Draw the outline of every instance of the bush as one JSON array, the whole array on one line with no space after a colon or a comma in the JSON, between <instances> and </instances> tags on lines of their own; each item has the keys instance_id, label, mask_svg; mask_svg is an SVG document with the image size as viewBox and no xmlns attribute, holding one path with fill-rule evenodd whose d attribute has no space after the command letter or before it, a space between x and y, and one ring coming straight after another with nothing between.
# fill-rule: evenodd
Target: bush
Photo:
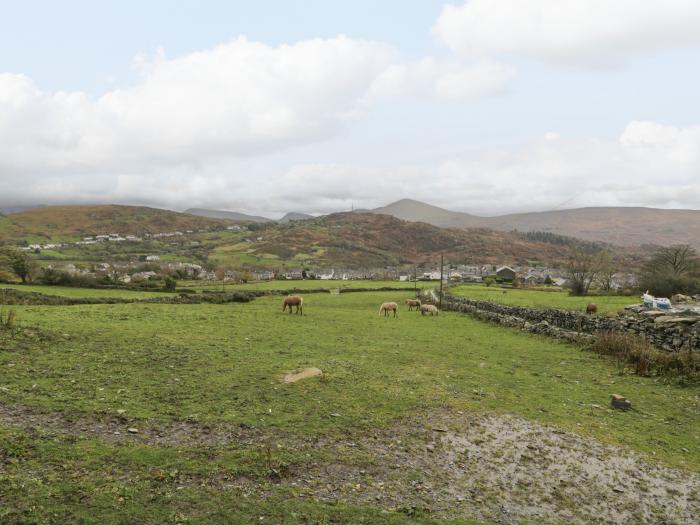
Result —
<instances>
[{"instance_id":1,"label":"bush","mask_svg":"<svg viewBox=\"0 0 700 525\"><path fill-rule=\"evenodd\" d=\"M666 276L655 274L647 274L640 277L639 285L641 290L648 290L653 295L661 297L670 297L675 294L679 293L687 295L692 295L700 291L700 280L692 277L680 277Z\"/></svg>"},{"instance_id":2,"label":"bush","mask_svg":"<svg viewBox=\"0 0 700 525\"><path fill-rule=\"evenodd\" d=\"M607 331L598 333L594 342L591 347L594 352L604 355L610 355L614 357L620 362L625 362L633 365L636 374L644 376L663 374L670 374L692 379L700 379L700 360L692 350L685 352L667 352L656 349L645 340L634 334Z\"/></svg>"},{"instance_id":3,"label":"bush","mask_svg":"<svg viewBox=\"0 0 700 525\"><path fill-rule=\"evenodd\" d=\"M165 277L164 282L164 290L169 292L173 292L176 290L177 282L174 278L167 276L169 277Z\"/></svg>"}]
</instances>

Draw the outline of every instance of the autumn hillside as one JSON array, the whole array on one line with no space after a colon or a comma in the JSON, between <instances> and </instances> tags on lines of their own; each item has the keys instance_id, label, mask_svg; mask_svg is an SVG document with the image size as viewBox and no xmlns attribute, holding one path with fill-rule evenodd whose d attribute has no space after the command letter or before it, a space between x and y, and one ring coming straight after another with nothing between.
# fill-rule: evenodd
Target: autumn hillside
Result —
<instances>
[{"instance_id":1,"label":"autumn hillside","mask_svg":"<svg viewBox=\"0 0 700 525\"><path fill-rule=\"evenodd\" d=\"M361 267L371 267L422 262L434 262L441 252L450 261L464 263L474 262L515 263L564 261L570 253L571 245L579 242L570 238L569 245L531 240L525 234L478 229L462 229L440 228L426 223L405 221L390 216L370 213L340 213L293 223L287 226L277 225L264 227L260 232L264 240L255 244L255 251L260 254L270 254L286 260L305 254L316 254L315 262L334 266Z\"/></svg>"},{"instance_id":2,"label":"autumn hillside","mask_svg":"<svg viewBox=\"0 0 700 525\"><path fill-rule=\"evenodd\" d=\"M27 239L40 240L77 238L83 236L115 233L135 235L212 227L219 228L230 221L202 217L165 210L145 207L113 205L83 206L54 206L42 207L10 214L0 217L0 240L10 240Z\"/></svg>"}]
</instances>

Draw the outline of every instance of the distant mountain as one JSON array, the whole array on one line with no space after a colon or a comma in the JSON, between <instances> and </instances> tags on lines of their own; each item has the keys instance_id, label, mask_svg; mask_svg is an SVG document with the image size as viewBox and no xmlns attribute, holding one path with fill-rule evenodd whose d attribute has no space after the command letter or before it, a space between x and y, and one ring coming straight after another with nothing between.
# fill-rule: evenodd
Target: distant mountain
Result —
<instances>
[{"instance_id":1,"label":"distant mountain","mask_svg":"<svg viewBox=\"0 0 700 525\"><path fill-rule=\"evenodd\" d=\"M321 267L360 268L371 268L428 262L434 264L442 253L452 263L489 263L494 264L561 263L567 259L572 245L590 245L586 241L564 238L569 243L555 243L530 239L526 234L482 229L442 228L422 222L405 221L385 214L352 212L343 212L292 223L282 228L277 224L268 224L261 232L261 239L246 247L248 255L263 258L273 257L280 261L301 261ZM620 260L635 256L628 251L609 246L615 257Z\"/></svg>"},{"instance_id":2,"label":"distant mountain","mask_svg":"<svg viewBox=\"0 0 700 525\"><path fill-rule=\"evenodd\" d=\"M465 213L452 211L411 199L402 199L386 206L372 210L371 213L376 213L390 215L403 220L424 222L435 226L444 227L480 227L479 220L482 218Z\"/></svg>"},{"instance_id":3,"label":"distant mountain","mask_svg":"<svg viewBox=\"0 0 700 525\"><path fill-rule=\"evenodd\" d=\"M183 213L197 216L229 220L261 223L272 222L272 220L266 217L249 215L244 213L229 211L217 210L201 208L191 208L184 211Z\"/></svg>"},{"instance_id":4,"label":"distant mountain","mask_svg":"<svg viewBox=\"0 0 700 525\"><path fill-rule=\"evenodd\" d=\"M287 223L294 220L304 220L313 218L313 216L311 215L298 212L289 212L276 222L283 223Z\"/></svg>"},{"instance_id":5,"label":"distant mountain","mask_svg":"<svg viewBox=\"0 0 700 525\"><path fill-rule=\"evenodd\" d=\"M0 207L0 214L6 215L8 214L15 213L32 209L35 209L39 207L45 207L45 205L31 206L10 206Z\"/></svg>"},{"instance_id":6,"label":"distant mountain","mask_svg":"<svg viewBox=\"0 0 700 525\"><path fill-rule=\"evenodd\" d=\"M228 221L195 216L161 209L136 206L108 205L86 206L73 205L71 206L47 206L5 215L0 218L0 240L17 239L60 239L80 237L90 235L115 233L124 234L138 234L193 230L212 227L219 228Z\"/></svg>"},{"instance_id":7,"label":"distant mountain","mask_svg":"<svg viewBox=\"0 0 700 525\"><path fill-rule=\"evenodd\" d=\"M420 221L441 227L484 228L505 231L517 230L522 232L543 231L593 241L599 241L626 246L638 246L646 244L666 245L684 243L700 248L700 210L673 210L633 207L596 207L515 214L491 217L482 217L460 212L455 212L410 199L404 199L371 212L391 215L405 220Z\"/></svg>"}]
</instances>

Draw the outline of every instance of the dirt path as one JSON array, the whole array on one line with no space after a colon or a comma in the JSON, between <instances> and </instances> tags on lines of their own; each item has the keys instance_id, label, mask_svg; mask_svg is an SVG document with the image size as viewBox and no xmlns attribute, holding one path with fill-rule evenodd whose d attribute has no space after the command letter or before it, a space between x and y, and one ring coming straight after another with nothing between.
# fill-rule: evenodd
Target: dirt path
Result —
<instances>
[{"instance_id":1,"label":"dirt path","mask_svg":"<svg viewBox=\"0 0 700 525\"><path fill-rule=\"evenodd\" d=\"M217 446L262 447L271 443L308 451L310 460L282 471L278 480L212 477L208 479L181 477L175 482L181 487L198 484L232 487L258 497L283 489L294 489L300 496L327 501L343 501L400 509L410 513L423 508L438 516L453 517L461 516L501 523L538 523L663 524L668 523L695 524L700 513L700 475L649 463L635 454L568 432L513 417L451 413L416 416L384 429L338 438L311 437L302 439L273 435L256 428L235 425L129 419L122 416L93 416L0 405L0 424L74 438L96 438L118 443L137 442L154 446ZM320 450L332 452L333 463L318 459ZM129 433L128 428L137 429L139 433Z\"/></svg>"}]
</instances>

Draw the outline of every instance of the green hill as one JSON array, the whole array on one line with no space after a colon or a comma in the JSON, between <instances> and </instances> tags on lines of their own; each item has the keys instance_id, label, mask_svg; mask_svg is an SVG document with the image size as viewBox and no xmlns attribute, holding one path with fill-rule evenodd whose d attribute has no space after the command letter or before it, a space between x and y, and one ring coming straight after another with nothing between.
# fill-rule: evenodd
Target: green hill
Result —
<instances>
[{"instance_id":1,"label":"green hill","mask_svg":"<svg viewBox=\"0 0 700 525\"><path fill-rule=\"evenodd\" d=\"M0 240L8 241L15 240L62 240L79 238L85 236L115 233L136 235L150 233L191 230L206 228L219 228L231 222L221 219L214 219L148 207L113 205L99 205L97 206L49 206L19 212L0 217Z\"/></svg>"}]
</instances>

